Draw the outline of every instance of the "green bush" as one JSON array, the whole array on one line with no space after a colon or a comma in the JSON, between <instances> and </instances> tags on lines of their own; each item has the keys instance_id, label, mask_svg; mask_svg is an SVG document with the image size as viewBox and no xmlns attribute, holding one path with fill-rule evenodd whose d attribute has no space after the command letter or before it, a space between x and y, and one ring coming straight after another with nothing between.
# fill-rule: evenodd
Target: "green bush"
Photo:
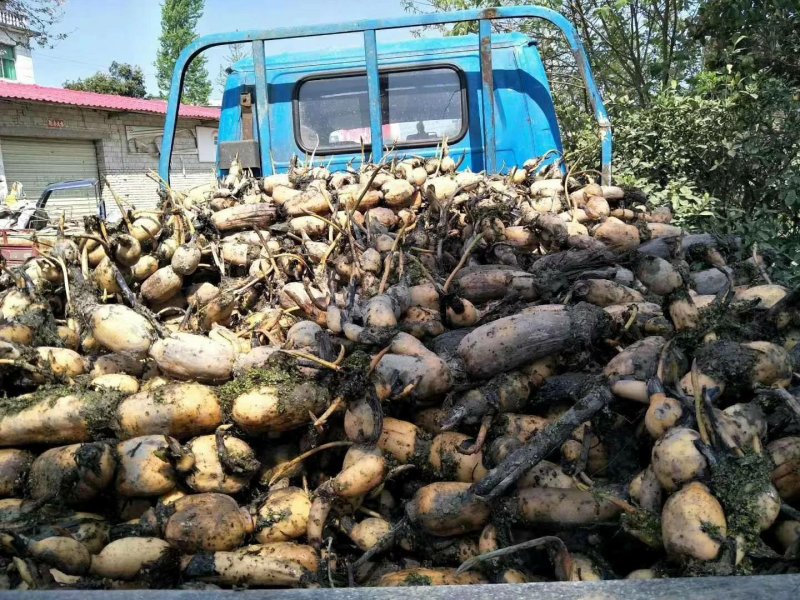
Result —
<instances>
[{"instance_id":1,"label":"green bush","mask_svg":"<svg viewBox=\"0 0 800 600\"><path fill-rule=\"evenodd\" d=\"M800 142L800 92L780 79L759 75L744 77L728 74L704 72L687 89L676 84L654 97L647 109L639 108L630 98L613 96L607 99L614 132L614 178L616 183L641 188L655 205L671 205L677 222L693 229L741 235L748 246L758 242L759 248L772 247L779 277L789 283L800 283ZM594 123L577 111L561 106L564 142L570 156L582 166L596 161L599 152Z\"/></svg>"}]
</instances>

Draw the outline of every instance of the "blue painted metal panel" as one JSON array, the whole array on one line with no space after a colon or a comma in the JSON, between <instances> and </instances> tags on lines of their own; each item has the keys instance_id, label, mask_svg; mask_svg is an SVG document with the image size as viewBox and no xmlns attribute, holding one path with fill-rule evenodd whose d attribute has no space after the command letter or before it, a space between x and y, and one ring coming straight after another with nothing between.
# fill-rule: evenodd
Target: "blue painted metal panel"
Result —
<instances>
[{"instance_id":1,"label":"blue painted metal panel","mask_svg":"<svg viewBox=\"0 0 800 600\"><path fill-rule=\"evenodd\" d=\"M218 141L224 141L242 139L241 127L240 94L243 78L237 73L233 73L228 76L222 98L218 137ZM219 145L218 143L217 154L217 165L219 162Z\"/></svg>"},{"instance_id":2,"label":"blue painted metal panel","mask_svg":"<svg viewBox=\"0 0 800 600\"><path fill-rule=\"evenodd\" d=\"M463 72L468 93L467 104L468 113L466 118L469 128L465 137L457 144L452 145L453 153L459 156L466 150L467 158L463 166L479 170L483 168L482 139L480 108L480 90L474 93L478 81L477 40L475 36L475 43L467 49L446 53L423 52L412 55L408 52L385 52L385 47L379 46L381 69L388 69L404 67L411 65L419 67L444 66L456 68ZM340 53L334 65L321 66L295 63L274 69L275 76L270 79L270 93L273 100L273 115L272 126L275 133L273 140L277 169L287 168L290 156L303 152L295 142L293 130L293 91L299 81L310 75L337 72L353 73L364 72L365 64L361 52L351 53ZM343 169L355 158L360 160L360 156L348 153L318 158L334 170ZM432 147L396 149L391 157L411 155L431 157L436 154L436 143Z\"/></svg>"},{"instance_id":3,"label":"blue painted metal panel","mask_svg":"<svg viewBox=\"0 0 800 600\"><path fill-rule=\"evenodd\" d=\"M332 25L281 28L263 31L248 31L202 36L186 47L177 60L173 76L165 125L159 169L161 176L168 181L170 163L179 106L185 73L192 59L205 49L221 45L267 40L315 36L442 24L466 21L532 17L546 20L558 27L566 38L582 74L596 118L601 130L603 182L609 182L611 174L611 138L610 123L604 106L593 78L583 46L575 30L566 18L551 10L534 6L521 6L479 10L470 10L402 17L395 19L358 21ZM473 126L471 122L469 140L474 167L485 160L485 152L477 150L473 134ZM471 92L470 100L478 103L479 122L485 128L483 121L484 104L490 95ZM497 159L506 161L507 150L502 148L503 142L496 129ZM279 100L268 90L263 91L274 105ZM548 88L544 77L538 81L543 88ZM256 88L265 87L262 80L256 82ZM499 65L494 63L494 73L496 78ZM474 109L470 102L470 119L473 115ZM550 136L557 138L557 127ZM278 117L285 124L290 122ZM501 106L504 99L501 95Z\"/></svg>"},{"instance_id":4,"label":"blue painted metal panel","mask_svg":"<svg viewBox=\"0 0 800 600\"><path fill-rule=\"evenodd\" d=\"M560 154L561 146L551 95L543 65L535 45L523 34L493 35L493 70L494 76L497 165L509 168L535 156L541 156L552 150ZM413 65L420 68L447 65L463 71L467 95L467 120L469 127L466 137L450 145L454 157L466 156L462 166L477 172L485 168L483 118L481 106L482 90L477 35L421 40L378 46L381 69L391 69ZM273 155L277 170L287 170L292 155L302 155L303 151L295 142L293 128L293 93L299 81L311 75L364 72L365 66L363 50L357 48L323 53L284 54L268 57L273 68L268 73ZM238 139L238 108L232 102L230 110L236 112L237 118L227 118L228 109L224 107L220 133L220 140ZM243 85L252 84L253 63L249 58L234 65L229 81L235 80ZM318 156L318 160L334 170L343 169L356 157L353 153L329 156ZM435 145L428 148L398 149L392 156L413 155L431 157L436 153Z\"/></svg>"}]
</instances>

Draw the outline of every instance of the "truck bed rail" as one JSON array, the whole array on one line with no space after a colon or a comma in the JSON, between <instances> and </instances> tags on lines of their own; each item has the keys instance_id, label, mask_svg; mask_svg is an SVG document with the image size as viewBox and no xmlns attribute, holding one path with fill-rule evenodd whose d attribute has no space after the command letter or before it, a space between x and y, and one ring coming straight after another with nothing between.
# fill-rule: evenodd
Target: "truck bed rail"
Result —
<instances>
[{"instance_id":1,"label":"truck bed rail","mask_svg":"<svg viewBox=\"0 0 800 600\"><path fill-rule=\"evenodd\" d=\"M610 184L611 176L612 139L610 121L592 73L584 47L574 27L564 16L552 10L536 6L518 6L415 15L390 19L361 20L336 24L256 30L215 34L200 37L182 51L174 67L160 157L159 172L164 181L169 182L170 165L185 74L192 60L204 50L217 46L251 42L255 72L256 115L262 168L262 174L271 174L269 116L266 70L267 68L264 41L363 32L368 87L372 156L373 161L379 161L383 154L383 142L376 31L381 30L448 24L469 21L479 21L479 46L482 84L481 107L487 171L493 172L497 170L495 122L494 88L491 47L491 21L498 19L521 18L538 18L549 22L561 30L567 41L583 78L600 132L602 180L603 184Z\"/></svg>"},{"instance_id":2,"label":"truck bed rail","mask_svg":"<svg viewBox=\"0 0 800 600\"><path fill-rule=\"evenodd\" d=\"M644 580L613 580L593 582L560 582L456 586L372 588L307 589L234 591L230 590L149 590L91 591L81 590L0 592L0 600L99 600L106 597L115 600L241 600L396 600L481 600L488 598L495 600L611 600L622 598L629 600L669 600L677 598L690 598L694 600L772 600L780 598L797 598L800 594L800 574L767 576L684 578Z\"/></svg>"}]
</instances>

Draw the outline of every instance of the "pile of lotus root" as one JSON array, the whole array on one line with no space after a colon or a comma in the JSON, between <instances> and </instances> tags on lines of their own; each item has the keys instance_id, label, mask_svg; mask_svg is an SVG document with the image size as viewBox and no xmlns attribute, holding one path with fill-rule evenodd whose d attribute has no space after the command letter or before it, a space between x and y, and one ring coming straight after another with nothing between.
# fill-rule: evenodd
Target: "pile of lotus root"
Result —
<instances>
[{"instance_id":1,"label":"pile of lotus root","mask_svg":"<svg viewBox=\"0 0 800 600\"><path fill-rule=\"evenodd\" d=\"M104 588L327 587L508 583L797 572L800 553L800 403L793 383L800 359L800 296L769 279L769 259L734 238L688 232L673 224L670 209L650 206L641 192L570 177L532 161L501 176L456 171L455 161L444 152L436 159L391 160L338 172L294 162L289 172L257 179L236 163L220 183L182 193L164 187L158 211L127 210L118 224L88 218L78 234L63 231L47 253L1 275L0 374L5 397L0 400L0 589Z\"/></svg>"}]
</instances>

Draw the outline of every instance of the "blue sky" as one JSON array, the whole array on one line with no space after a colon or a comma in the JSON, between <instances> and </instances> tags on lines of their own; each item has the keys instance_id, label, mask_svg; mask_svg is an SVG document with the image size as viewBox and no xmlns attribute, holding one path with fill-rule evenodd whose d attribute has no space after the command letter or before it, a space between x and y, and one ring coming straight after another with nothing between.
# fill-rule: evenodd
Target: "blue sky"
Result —
<instances>
[{"instance_id":1,"label":"blue sky","mask_svg":"<svg viewBox=\"0 0 800 600\"><path fill-rule=\"evenodd\" d=\"M64 9L64 17L58 26L58 31L68 34L67 38L56 43L54 48L34 49L33 55L36 80L39 85L59 87L66 81L88 76L99 70L105 70L113 60L139 65L145 70L148 92L156 93L154 61L157 53L160 30L160 0L67 0ZM255 29L316 24L368 18L382 18L405 15L400 0L206 0L204 15L198 24L198 34L203 34L244 29ZM268 51L314 50L340 45L353 47L361 44L360 38L351 36L329 36L308 40L294 40L268 44ZM210 76L215 80L226 53L220 48L208 52ZM379 41L394 41L411 36L408 30L379 33ZM221 96L216 85L212 98Z\"/></svg>"}]
</instances>

